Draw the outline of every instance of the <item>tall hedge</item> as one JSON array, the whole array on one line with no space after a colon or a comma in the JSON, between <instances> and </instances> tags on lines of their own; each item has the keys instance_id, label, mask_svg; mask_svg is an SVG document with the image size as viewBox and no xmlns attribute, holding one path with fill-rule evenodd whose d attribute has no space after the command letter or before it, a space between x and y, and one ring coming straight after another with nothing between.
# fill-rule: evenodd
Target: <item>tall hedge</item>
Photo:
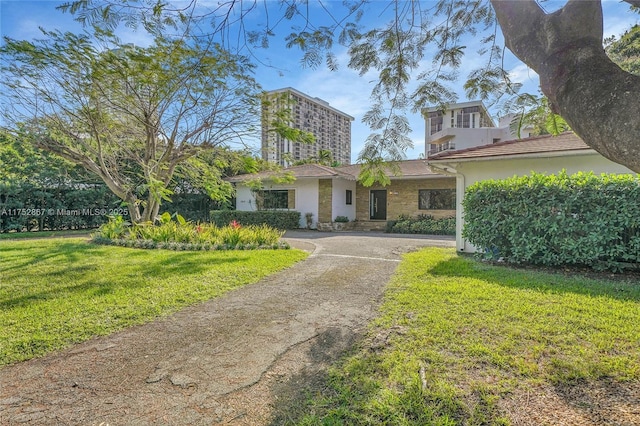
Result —
<instances>
[{"instance_id":1,"label":"tall hedge","mask_svg":"<svg viewBox=\"0 0 640 426\"><path fill-rule=\"evenodd\" d=\"M289 229L295 229L299 228L300 218L300 212L294 211L276 211L272 210L250 211L227 210L211 211L211 221L218 226L225 226L234 220L243 225L256 225L265 224L275 228L284 230Z\"/></svg>"},{"instance_id":2,"label":"tall hedge","mask_svg":"<svg viewBox=\"0 0 640 426\"><path fill-rule=\"evenodd\" d=\"M128 210L116 196L103 184L80 184L72 182L73 186L61 184L44 188L27 182L0 182L0 233L15 231L82 229L96 228L107 221L109 215L121 215L128 219ZM220 203L211 199L206 193L182 193L173 195L170 202L166 201L162 205L160 212L179 213L188 220L196 222L204 222L209 220L209 213L213 208L218 208Z\"/></svg>"},{"instance_id":3,"label":"tall hedge","mask_svg":"<svg viewBox=\"0 0 640 426\"><path fill-rule=\"evenodd\" d=\"M529 176L479 182L468 188L463 201L465 220L463 236L476 247L483 249L486 258L502 258L510 262L552 266L565 265L577 265L586 266L599 270L619 270L640 265L640 178L632 175L604 175L597 176L592 173L578 173L570 176L564 171L556 175L533 174Z\"/></svg>"}]
</instances>

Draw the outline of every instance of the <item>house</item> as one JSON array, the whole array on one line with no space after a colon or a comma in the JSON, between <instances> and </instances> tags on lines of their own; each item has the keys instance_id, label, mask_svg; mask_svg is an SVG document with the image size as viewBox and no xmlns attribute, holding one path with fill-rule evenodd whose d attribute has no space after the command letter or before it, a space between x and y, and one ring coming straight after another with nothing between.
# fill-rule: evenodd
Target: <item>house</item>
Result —
<instances>
[{"instance_id":1,"label":"house","mask_svg":"<svg viewBox=\"0 0 640 426\"><path fill-rule=\"evenodd\" d=\"M549 174L555 174L565 169L569 174L592 171L597 174L606 173L627 174L633 172L625 167L607 159L588 146L571 131L555 136L548 135L495 143L459 150L441 152L429 158L428 163L433 171L456 176L456 233L457 249L462 252L475 252L476 248L461 237L464 224L464 212L462 208L462 202L466 189L476 182L491 179L502 179L517 176L527 175L533 172Z\"/></svg>"},{"instance_id":2,"label":"house","mask_svg":"<svg viewBox=\"0 0 640 426\"><path fill-rule=\"evenodd\" d=\"M458 150L514 139L518 136L511 130L510 125L513 115L508 115L499 120L497 127L484 105L482 101L469 101L469 102L450 104L444 110L437 107L424 108L422 112L425 122L425 157L429 158L443 151ZM520 131L523 137L528 137L530 128L526 127Z\"/></svg>"},{"instance_id":3,"label":"house","mask_svg":"<svg viewBox=\"0 0 640 426\"><path fill-rule=\"evenodd\" d=\"M307 227L306 213L313 215L308 227L322 230L331 228L337 216L343 216L349 219L352 229L365 230L384 229L388 220L396 219L401 216L416 216L420 214L427 214L436 217L450 217L455 215L455 189L456 181L454 177L434 172L428 167L425 160L410 160L394 163L398 166L394 173L390 168L390 184L386 186L376 185L366 188L356 180L361 170L361 165L344 166L335 168L316 164L308 164L290 167L279 172L266 172L237 176L229 179L236 187L236 210L250 211L265 208L295 210L301 213L300 228ZM252 190L252 182L261 181L261 190ZM295 180L283 181L283 175L292 176Z\"/></svg>"}]
</instances>

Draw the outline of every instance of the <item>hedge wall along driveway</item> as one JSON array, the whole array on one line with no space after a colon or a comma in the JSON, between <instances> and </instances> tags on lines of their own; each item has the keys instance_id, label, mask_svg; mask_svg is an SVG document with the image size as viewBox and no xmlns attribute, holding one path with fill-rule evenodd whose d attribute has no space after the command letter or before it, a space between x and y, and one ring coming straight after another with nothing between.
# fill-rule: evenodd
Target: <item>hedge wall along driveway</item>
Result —
<instances>
[{"instance_id":1,"label":"hedge wall along driveway","mask_svg":"<svg viewBox=\"0 0 640 426\"><path fill-rule=\"evenodd\" d=\"M219 211L211 211L211 222L220 227L228 225L231 221L236 221L242 225L258 225L265 224L274 228L283 230L290 229L298 229L300 226L300 212L296 211L278 211L272 210L250 211L224 210Z\"/></svg>"},{"instance_id":2,"label":"hedge wall along driveway","mask_svg":"<svg viewBox=\"0 0 640 426\"><path fill-rule=\"evenodd\" d=\"M599 270L617 270L640 264L640 178L632 175L603 175L597 176L592 173L580 173L570 176L564 171L557 175L535 174L498 181L494 180L479 182L468 188L463 203L465 218L463 236L476 246L484 249L487 258L503 258L510 262L553 266L564 265L583 265Z\"/></svg>"}]
</instances>

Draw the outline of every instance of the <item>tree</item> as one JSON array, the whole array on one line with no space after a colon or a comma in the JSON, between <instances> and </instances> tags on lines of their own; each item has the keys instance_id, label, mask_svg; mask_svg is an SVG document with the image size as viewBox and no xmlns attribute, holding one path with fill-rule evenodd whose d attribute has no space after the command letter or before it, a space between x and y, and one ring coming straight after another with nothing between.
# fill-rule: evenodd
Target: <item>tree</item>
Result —
<instances>
[{"instance_id":1,"label":"tree","mask_svg":"<svg viewBox=\"0 0 640 426\"><path fill-rule=\"evenodd\" d=\"M54 153L100 177L114 194L126 203L133 223L155 220L162 200L168 200L171 193L169 186L177 168L190 162L191 167L198 167L197 154L240 141L253 134L259 111L259 88L251 75L252 67L245 58L231 54L205 37L165 37L157 33L153 44L146 48L121 43L111 31L94 27L92 33L75 34L56 31L43 32L44 39L32 42L7 39L1 49L4 94L13 108L4 108L5 120L11 124L14 132L38 147Z\"/></svg>"},{"instance_id":2,"label":"tree","mask_svg":"<svg viewBox=\"0 0 640 426\"><path fill-rule=\"evenodd\" d=\"M603 15L600 1L569 0L563 8L551 14L546 14L534 0L505 1L501 0L492 0L507 46L515 55L539 74L542 91L549 100L552 110L562 116L574 131L579 136L592 148L613 161L624 165L636 172L640 172L640 121L637 116L640 109L640 77L623 70L606 55L603 46ZM640 6L640 0L624 0L635 6Z\"/></svg>"},{"instance_id":3,"label":"tree","mask_svg":"<svg viewBox=\"0 0 640 426\"><path fill-rule=\"evenodd\" d=\"M0 130L0 233L13 230L48 229L60 229L64 227L84 227L100 224L102 218L83 215L79 217L70 217L58 214L59 210L94 210L94 208L118 208L118 201L98 178L79 166L63 159L52 153L36 148L27 141L14 137L7 132Z\"/></svg>"},{"instance_id":4,"label":"tree","mask_svg":"<svg viewBox=\"0 0 640 426\"><path fill-rule=\"evenodd\" d=\"M347 2L342 17L319 2L327 10L321 23L317 10L310 11L309 2L292 0L283 2L277 18L267 19L261 29L246 32L245 18L259 9L260 1L223 2L208 10L196 0L181 9L153 0L136 0L126 4L152 10L157 22L173 22L188 18L208 19L212 24L210 34L219 35L227 41L241 40L237 47L257 45L265 48L274 37L277 26L287 21L302 20L302 24L287 36L288 45L302 49L304 65L316 66L325 61L330 68L337 66L332 50L335 41L349 47L350 66L363 75L375 70L378 76L372 95L372 108L363 118L374 131L359 158L378 165L383 158L399 159L410 142L407 137L409 129L404 113L408 108L419 109L426 105L440 105L456 100L450 84L458 78L457 72L468 47L461 43L464 35L473 35L486 45L480 52L487 60L468 76L464 85L468 97L486 98L498 94L515 94L517 89L501 66L502 47L497 43L497 31L501 28L507 48L540 75L542 91L547 98L553 111L559 113L584 141L607 158L640 172L640 145L637 139L640 129L637 113L640 109L640 78L621 69L608 58L603 49L603 18L601 0L570 0L558 11L547 15L535 0L441 0L430 2L396 0L385 4L387 22L372 28L363 28L361 18L373 4L363 1ZM134 22L139 9L130 8L123 12L121 0L78 0L65 6L85 22L102 21L108 28L120 21ZM640 0L622 0L636 8L640 7ZM432 51L430 67L423 66ZM229 37L230 31L238 31L239 37ZM415 83L415 89L409 90L410 83ZM153 28L148 19L143 24Z\"/></svg>"},{"instance_id":5,"label":"tree","mask_svg":"<svg viewBox=\"0 0 640 426\"><path fill-rule=\"evenodd\" d=\"M618 40L614 38L605 41L606 46L605 50L609 57L624 70L633 74L640 76L640 25L637 24L629 30Z\"/></svg>"}]
</instances>

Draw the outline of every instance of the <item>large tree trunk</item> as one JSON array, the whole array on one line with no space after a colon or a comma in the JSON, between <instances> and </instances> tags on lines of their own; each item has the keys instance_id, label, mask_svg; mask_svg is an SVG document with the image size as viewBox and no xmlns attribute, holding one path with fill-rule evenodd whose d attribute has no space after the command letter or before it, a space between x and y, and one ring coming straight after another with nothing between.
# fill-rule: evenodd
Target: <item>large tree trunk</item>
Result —
<instances>
[{"instance_id":1,"label":"large tree trunk","mask_svg":"<svg viewBox=\"0 0 640 426\"><path fill-rule=\"evenodd\" d=\"M142 222L142 218L138 201L135 196L132 196L125 200L129 211L130 217L130 222L133 224L137 224Z\"/></svg>"},{"instance_id":2,"label":"large tree trunk","mask_svg":"<svg viewBox=\"0 0 640 426\"><path fill-rule=\"evenodd\" d=\"M563 8L551 14L546 14L534 0L491 0L504 35L507 47L519 58L539 74L542 92L547 96L554 111L561 115L583 141L607 158L640 173L640 77L625 72L609 59L603 49L603 28L602 7L599 0L569 0ZM626 0L632 4L639 2L635 0Z\"/></svg>"}]
</instances>

